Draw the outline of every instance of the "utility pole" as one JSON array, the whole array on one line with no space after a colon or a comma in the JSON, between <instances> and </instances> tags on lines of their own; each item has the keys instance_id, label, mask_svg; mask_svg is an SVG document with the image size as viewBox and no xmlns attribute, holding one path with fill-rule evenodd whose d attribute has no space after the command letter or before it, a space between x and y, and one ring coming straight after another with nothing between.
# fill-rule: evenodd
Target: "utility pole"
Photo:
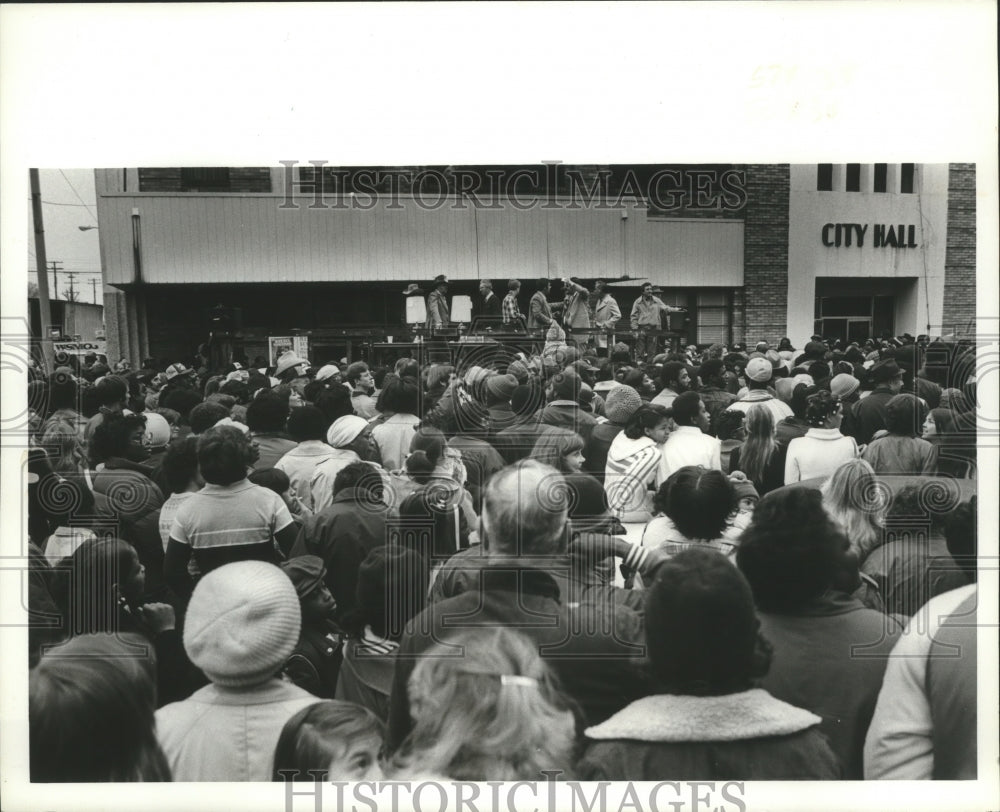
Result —
<instances>
[{"instance_id":1,"label":"utility pole","mask_svg":"<svg viewBox=\"0 0 1000 812\"><path fill-rule=\"evenodd\" d=\"M53 273L53 282L52 299L59 300L58 283L58 279L57 272L62 269L63 262L59 261L49 261L48 264L50 266Z\"/></svg>"},{"instance_id":2,"label":"utility pole","mask_svg":"<svg viewBox=\"0 0 1000 812\"><path fill-rule=\"evenodd\" d=\"M97 302L96 287L97 283L97 279L91 278L90 282L92 286L92 294L93 300L96 305Z\"/></svg>"},{"instance_id":3,"label":"utility pole","mask_svg":"<svg viewBox=\"0 0 1000 812\"><path fill-rule=\"evenodd\" d=\"M49 337L49 330L52 323L48 284L48 280L40 186L38 168L29 169L35 243L36 265L38 276L41 340L41 345L46 374L54 368L54 349Z\"/></svg>"},{"instance_id":4,"label":"utility pole","mask_svg":"<svg viewBox=\"0 0 1000 812\"><path fill-rule=\"evenodd\" d=\"M67 271L66 274L69 278L69 291L67 297L67 301L76 302L75 281L75 277L78 272L74 271Z\"/></svg>"}]
</instances>

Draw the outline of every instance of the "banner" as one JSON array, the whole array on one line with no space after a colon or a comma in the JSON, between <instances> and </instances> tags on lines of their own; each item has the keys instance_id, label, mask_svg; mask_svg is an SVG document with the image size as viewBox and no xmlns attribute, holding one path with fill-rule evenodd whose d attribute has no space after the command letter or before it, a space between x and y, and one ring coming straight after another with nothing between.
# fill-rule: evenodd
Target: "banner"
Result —
<instances>
[{"instance_id":1,"label":"banner","mask_svg":"<svg viewBox=\"0 0 1000 812\"><path fill-rule=\"evenodd\" d=\"M303 360L308 360L309 342L308 336L284 336L280 337L268 337L268 360L271 367L276 366L278 358L285 352L290 350Z\"/></svg>"}]
</instances>

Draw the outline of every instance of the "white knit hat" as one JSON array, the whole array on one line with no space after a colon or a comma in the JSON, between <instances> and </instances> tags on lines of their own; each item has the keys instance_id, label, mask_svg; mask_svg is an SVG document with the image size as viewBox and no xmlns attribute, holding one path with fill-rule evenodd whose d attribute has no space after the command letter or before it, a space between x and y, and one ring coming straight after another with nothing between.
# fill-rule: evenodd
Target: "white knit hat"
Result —
<instances>
[{"instance_id":1,"label":"white knit hat","mask_svg":"<svg viewBox=\"0 0 1000 812\"><path fill-rule=\"evenodd\" d=\"M329 428L327 434L327 443L334 448L344 448L352 442L364 431L369 422L356 415L345 415L334 421Z\"/></svg>"},{"instance_id":2,"label":"white knit hat","mask_svg":"<svg viewBox=\"0 0 1000 812\"><path fill-rule=\"evenodd\" d=\"M222 566L203 576L197 584L188 607L183 636L185 649L192 663L203 671L212 682L227 687L253 686L265 682L278 672L298 642L301 625L300 605L293 583L279 567L260 561L243 561Z\"/></svg>"}]
</instances>

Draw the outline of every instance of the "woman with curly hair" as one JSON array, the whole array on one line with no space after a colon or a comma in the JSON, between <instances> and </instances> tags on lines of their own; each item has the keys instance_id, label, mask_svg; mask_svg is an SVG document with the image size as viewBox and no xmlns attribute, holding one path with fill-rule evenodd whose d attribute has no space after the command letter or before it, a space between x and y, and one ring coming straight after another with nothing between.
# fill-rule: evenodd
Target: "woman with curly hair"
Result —
<instances>
[{"instance_id":1,"label":"woman with curly hair","mask_svg":"<svg viewBox=\"0 0 1000 812\"><path fill-rule=\"evenodd\" d=\"M808 397L805 416L810 427L804 436L792 440L786 453L784 484L829 476L843 463L859 456L858 444L853 437L845 437L840 431L843 414L839 399L826 390L821 389Z\"/></svg>"},{"instance_id":2,"label":"woman with curly hair","mask_svg":"<svg viewBox=\"0 0 1000 812\"><path fill-rule=\"evenodd\" d=\"M564 779L572 764L576 720L571 705L558 688L556 680L537 653L537 646L520 633L501 627L471 630L449 638L449 643L432 650L420 659L408 681L408 692L414 728L392 760L393 778L489 781L543 780L545 771L560 770Z\"/></svg>"}]
</instances>

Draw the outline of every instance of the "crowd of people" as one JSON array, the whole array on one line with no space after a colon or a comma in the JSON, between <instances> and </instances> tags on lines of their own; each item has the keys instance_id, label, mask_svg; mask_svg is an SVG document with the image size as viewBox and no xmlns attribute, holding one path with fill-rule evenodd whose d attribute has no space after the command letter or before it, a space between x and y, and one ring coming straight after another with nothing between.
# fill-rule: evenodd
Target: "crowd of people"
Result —
<instances>
[{"instance_id":1,"label":"crowd of people","mask_svg":"<svg viewBox=\"0 0 1000 812\"><path fill-rule=\"evenodd\" d=\"M288 351L270 367L240 357L215 370L203 358L146 360L138 370L64 356L48 375L33 370L29 381L30 761L33 782L401 779L540 780L549 777L620 780L958 779L976 776L976 540L974 347L954 342L904 338L844 346L815 336L799 351L790 343L695 347L645 358L646 347L579 345L563 332L527 354L499 345L488 363L460 367L403 357L384 367L358 361L316 366Z\"/></svg>"}]
</instances>

